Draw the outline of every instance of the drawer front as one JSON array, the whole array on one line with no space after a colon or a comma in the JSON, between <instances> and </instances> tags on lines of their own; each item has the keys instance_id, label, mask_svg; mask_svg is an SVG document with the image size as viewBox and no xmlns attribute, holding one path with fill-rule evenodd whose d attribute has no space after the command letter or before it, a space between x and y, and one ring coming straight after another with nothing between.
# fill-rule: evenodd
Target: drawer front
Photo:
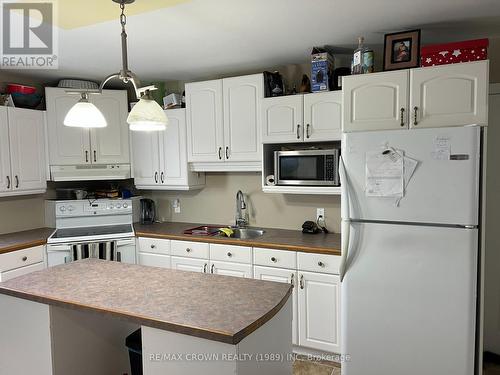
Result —
<instances>
[{"instance_id":1,"label":"drawer front","mask_svg":"<svg viewBox=\"0 0 500 375\"><path fill-rule=\"evenodd\" d=\"M44 262L40 262L31 265L19 268L13 270L0 273L0 282L2 282L24 275L37 271L45 269L45 265Z\"/></svg>"},{"instance_id":2,"label":"drawer front","mask_svg":"<svg viewBox=\"0 0 500 375\"><path fill-rule=\"evenodd\" d=\"M155 254L170 255L171 244L171 240L162 239L158 239L141 237L138 239L139 247L139 251L142 252L152 253Z\"/></svg>"},{"instance_id":3,"label":"drawer front","mask_svg":"<svg viewBox=\"0 0 500 375\"><path fill-rule=\"evenodd\" d=\"M37 246L35 247L29 248L8 253L0 255L0 272L9 271L18 268L27 266L44 261L44 256L45 246Z\"/></svg>"},{"instance_id":4,"label":"drawer front","mask_svg":"<svg viewBox=\"0 0 500 375\"><path fill-rule=\"evenodd\" d=\"M298 269L301 271L305 271L318 272L332 274L339 274L340 262L341 257L336 255L330 255L310 253L304 253L298 252Z\"/></svg>"},{"instance_id":5,"label":"drawer front","mask_svg":"<svg viewBox=\"0 0 500 375\"><path fill-rule=\"evenodd\" d=\"M252 248L250 247L218 244L210 244L210 259L212 260L233 262L251 264L252 262Z\"/></svg>"},{"instance_id":6,"label":"drawer front","mask_svg":"<svg viewBox=\"0 0 500 375\"><path fill-rule=\"evenodd\" d=\"M171 251L172 255L193 258L209 259L209 243L198 242L182 241L172 240L171 243Z\"/></svg>"},{"instance_id":7,"label":"drawer front","mask_svg":"<svg viewBox=\"0 0 500 375\"><path fill-rule=\"evenodd\" d=\"M278 250L272 249L258 248L254 248L254 264L257 265L275 267L283 268L296 269L297 267L297 253L294 251Z\"/></svg>"},{"instance_id":8,"label":"drawer front","mask_svg":"<svg viewBox=\"0 0 500 375\"><path fill-rule=\"evenodd\" d=\"M171 257L169 256L156 254L144 253L140 252L139 255L139 264L141 265L154 267L167 268L171 268Z\"/></svg>"}]
</instances>

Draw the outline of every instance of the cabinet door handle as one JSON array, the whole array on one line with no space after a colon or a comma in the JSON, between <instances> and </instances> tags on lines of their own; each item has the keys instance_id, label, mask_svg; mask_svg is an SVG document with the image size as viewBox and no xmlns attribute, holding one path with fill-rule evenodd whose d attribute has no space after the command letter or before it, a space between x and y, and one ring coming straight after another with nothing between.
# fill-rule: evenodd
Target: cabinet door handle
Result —
<instances>
[{"instance_id":1,"label":"cabinet door handle","mask_svg":"<svg viewBox=\"0 0 500 375\"><path fill-rule=\"evenodd\" d=\"M10 177L11 176L6 176L7 182L7 189L10 189L11 184Z\"/></svg>"},{"instance_id":2,"label":"cabinet door handle","mask_svg":"<svg viewBox=\"0 0 500 375\"><path fill-rule=\"evenodd\" d=\"M216 265L212 264L211 268L211 272L213 275L214 271L214 266Z\"/></svg>"},{"instance_id":3,"label":"cabinet door handle","mask_svg":"<svg viewBox=\"0 0 500 375\"><path fill-rule=\"evenodd\" d=\"M298 124L297 127L297 139L300 139L300 124Z\"/></svg>"},{"instance_id":4,"label":"cabinet door handle","mask_svg":"<svg viewBox=\"0 0 500 375\"><path fill-rule=\"evenodd\" d=\"M94 162L97 162L96 153L95 149L93 152L93 156Z\"/></svg>"},{"instance_id":5,"label":"cabinet door handle","mask_svg":"<svg viewBox=\"0 0 500 375\"><path fill-rule=\"evenodd\" d=\"M204 264L203 273L207 273L207 264L206 263Z\"/></svg>"},{"instance_id":6,"label":"cabinet door handle","mask_svg":"<svg viewBox=\"0 0 500 375\"><path fill-rule=\"evenodd\" d=\"M219 161L220 160L222 160L222 154L221 156L222 148L222 147L219 147L218 152Z\"/></svg>"},{"instance_id":7,"label":"cabinet door handle","mask_svg":"<svg viewBox=\"0 0 500 375\"><path fill-rule=\"evenodd\" d=\"M161 172L161 182L163 185L164 181L164 172Z\"/></svg>"},{"instance_id":8,"label":"cabinet door handle","mask_svg":"<svg viewBox=\"0 0 500 375\"><path fill-rule=\"evenodd\" d=\"M16 184L15 188L19 188L19 178L17 175L15 176Z\"/></svg>"},{"instance_id":9,"label":"cabinet door handle","mask_svg":"<svg viewBox=\"0 0 500 375\"><path fill-rule=\"evenodd\" d=\"M229 148L227 145L225 151L226 159L229 159Z\"/></svg>"},{"instance_id":10,"label":"cabinet door handle","mask_svg":"<svg viewBox=\"0 0 500 375\"><path fill-rule=\"evenodd\" d=\"M293 272L291 275L291 284L294 289L295 286L295 282L294 278L295 274Z\"/></svg>"},{"instance_id":11,"label":"cabinet door handle","mask_svg":"<svg viewBox=\"0 0 500 375\"><path fill-rule=\"evenodd\" d=\"M414 108L414 120L413 125L416 126L418 125L418 108L416 105Z\"/></svg>"},{"instance_id":12,"label":"cabinet door handle","mask_svg":"<svg viewBox=\"0 0 500 375\"><path fill-rule=\"evenodd\" d=\"M309 140L310 136L310 124L307 124L306 129L306 136Z\"/></svg>"},{"instance_id":13,"label":"cabinet door handle","mask_svg":"<svg viewBox=\"0 0 500 375\"><path fill-rule=\"evenodd\" d=\"M304 277L302 274L300 277L300 289L304 289Z\"/></svg>"},{"instance_id":14,"label":"cabinet door handle","mask_svg":"<svg viewBox=\"0 0 500 375\"><path fill-rule=\"evenodd\" d=\"M155 178L154 176L155 180L155 183L158 183L158 172L155 172Z\"/></svg>"},{"instance_id":15,"label":"cabinet door handle","mask_svg":"<svg viewBox=\"0 0 500 375\"><path fill-rule=\"evenodd\" d=\"M85 153L85 162L88 163L89 162L88 155L89 152L86 150Z\"/></svg>"},{"instance_id":16,"label":"cabinet door handle","mask_svg":"<svg viewBox=\"0 0 500 375\"><path fill-rule=\"evenodd\" d=\"M403 106L400 110L400 125L402 128L405 124L404 119L405 108Z\"/></svg>"}]
</instances>

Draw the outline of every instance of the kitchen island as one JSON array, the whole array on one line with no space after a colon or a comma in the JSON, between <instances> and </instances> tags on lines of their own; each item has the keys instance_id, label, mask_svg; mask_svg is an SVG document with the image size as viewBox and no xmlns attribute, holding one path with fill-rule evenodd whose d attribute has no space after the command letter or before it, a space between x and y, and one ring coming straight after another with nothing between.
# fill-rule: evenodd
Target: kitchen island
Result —
<instances>
[{"instance_id":1,"label":"kitchen island","mask_svg":"<svg viewBox=\"0 0 500 375\"><path fill-rule=\"evenodd\" d=\"M0 284L0 348L0 367L5 374L23 374L36 373L41 375L84 374L130 374L124 338L141 327L143 368L145 375L174 374L291 374L292 333L291 285L285 284L124 264L90 259L55 267L16 278Z\"/></svg>"}]
</instances>

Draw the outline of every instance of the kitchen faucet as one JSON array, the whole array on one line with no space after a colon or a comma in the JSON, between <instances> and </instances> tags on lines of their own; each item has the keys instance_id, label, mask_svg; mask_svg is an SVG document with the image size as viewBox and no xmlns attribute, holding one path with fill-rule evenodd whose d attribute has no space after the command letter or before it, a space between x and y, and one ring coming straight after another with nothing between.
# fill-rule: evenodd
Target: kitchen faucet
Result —
<instances>
[{"instance_id":1,"label":"kitchen faucet","mask_svg":"<svg viewBox=\"0 0 500 375\"><path fill-rule=\"evenodd\" d=\"M236 213L235 222L237 227L243 227L248 225L248 221L245 214L241 211L246 209L247 207L244 198L244 196L241 190L239 190L236 195Z\"/></svg>"}]
</instances>

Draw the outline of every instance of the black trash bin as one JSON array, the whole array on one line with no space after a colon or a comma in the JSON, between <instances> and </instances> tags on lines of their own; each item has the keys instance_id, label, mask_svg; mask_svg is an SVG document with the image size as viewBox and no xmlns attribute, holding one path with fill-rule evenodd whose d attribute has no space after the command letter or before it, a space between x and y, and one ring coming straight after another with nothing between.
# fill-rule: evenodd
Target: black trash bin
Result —
<instances>
[{"instance_id":1,"label":"black trash bin","mask_svg":"<svg viewBox=\"0 0 500 375\"><path fill-rule=\"evenodd\" d=\"M141 329L138 330L129 335L126 339L126 345L128 349L129 353L131 371L131 375L143 375L142 360L142 346Z\"/></svg>"}]
</instances>

